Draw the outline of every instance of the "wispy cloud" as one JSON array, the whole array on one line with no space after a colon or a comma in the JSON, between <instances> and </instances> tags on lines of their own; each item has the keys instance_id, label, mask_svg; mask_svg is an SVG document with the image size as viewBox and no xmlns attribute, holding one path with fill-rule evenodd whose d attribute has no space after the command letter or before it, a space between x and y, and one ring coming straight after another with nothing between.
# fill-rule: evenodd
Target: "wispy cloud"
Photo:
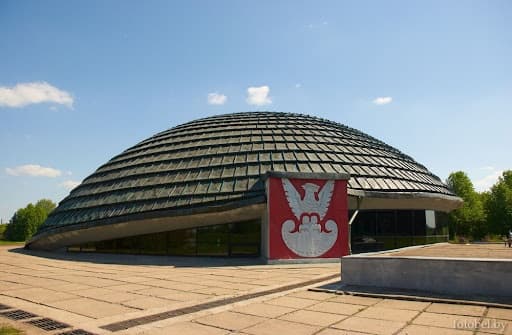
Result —
<instances>
[{"instance_id":1,"label":"wispy cloud","mask_svg":"<svg viewBox=\"0 0 512 335\"><path fill-rule=\"evenodd\" d=\"M71 190L80 185L80 182L78 181L71 180L67 180L63 182L58 185L69 190Z\"/></svg>"},{"instance_id":2,"label":"wispy cloud","mask_svg":"<svg viewBox=\"0 0 512 335\"><path fill-rule=\"evenodd\" d=\"M20 83L12 87L0 86L0 106L17 108L32 104L47 103L54 103L66 106L71 109L74 101L71 94L65 91L53 86L46 82L32 82L28 83Z\"/></svg>"},{"instance_id":3,"label":"wispy cloud","mask_svg":"<svg viewBox=\"0 0 512 335\"><path fill-rule=\"evenodd\" d=\"M12 176L26 176L43 177L47 177L54 178L59 176L63 173L60 170L49 167L45 167L35 164L26 164L28 165L23 165L12 168L5 168L6 173Z\"/></svg>"},{"instance_id":4,"label":"wispy cloud","mask_svg":"<svg viewBox=\"0 0 512 335\"><path fill-rule=\"evenodd\" d=\"M209 93L208 96L208 104L213 105L221 105L225 104L227 100L227 96L222 94L216 93L216 92L214 93Z\"/></svg>"},{"instance_id":5,"label":"wispy cloud","mask_svg":"<svg viewBox=\"0 0 512 335\"><path fill-rule=\"evenodd\" d=\"M481 192L488 191L497 181L500 176L502 176L503 170L499 170L491 166L487 166L482 168L482 170L490 171L488 172L490 173L474 182L474 186L476 191Z\"/></svg>"},{"instance_id":6,"label":"wispy cloud","mask_svg":"<svg viewBox=\"0 0 512 335\"><path fill-rule=\"evenodd\" d=\"M301 86L301 83L296 83L295 86L295 88L301 88L302 84Z\"/></svg>"},{"instance_id":7,"label":"wispy cloud","mask_svg":"<svg viewBox=\"0 0 512 335\"><path fill-rule=\"evenodd\" d=\"M273 100L269 96L269 92L270 90L268 86L262 86L258 87L250 87L246 90L248 95L246 100L248 104L253 105L259 106L271 104Z\"/></svg>"},{"instance_id":8,"label":"wispy cloud","mask_svg":"<svg viewBox=\"0 0 512 335\"><path fill-rule=\"evenodd\" d=\"M383 105L391 103L393 99L392 97L378 97L372 101L375 105Z\"/></svg>"}]
</instances>

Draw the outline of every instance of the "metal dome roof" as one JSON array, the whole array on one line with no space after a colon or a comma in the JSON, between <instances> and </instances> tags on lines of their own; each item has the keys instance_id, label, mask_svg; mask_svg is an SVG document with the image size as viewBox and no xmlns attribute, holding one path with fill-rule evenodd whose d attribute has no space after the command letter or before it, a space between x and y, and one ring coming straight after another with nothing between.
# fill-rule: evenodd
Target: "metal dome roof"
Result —
<instances>
[{"instance_id":1,"label":"metal dome roof","mask_svg":"<svg viewBox=\"0 0 512 335\"><path fill-rule=\"evenodd\" d=\"M107 224L111 222L129 221L142 216L158 217L177 215L200 211L210 211L222 206L237 206L265 202L265 191L262 176L268 171L311 173L348 173L351 177L349 181L349 194L364 194L364 192L429 194L430 196L451 198L453 195L440 180L423 166L398 150L355 129L330 121L305 115L269 112L250 112L215 116L196 120L159 133L122 152L100 167L69 194L52 213L37 234L61 227L71 228L77 224L88 223Z\"/></svg>"}]
</instances>

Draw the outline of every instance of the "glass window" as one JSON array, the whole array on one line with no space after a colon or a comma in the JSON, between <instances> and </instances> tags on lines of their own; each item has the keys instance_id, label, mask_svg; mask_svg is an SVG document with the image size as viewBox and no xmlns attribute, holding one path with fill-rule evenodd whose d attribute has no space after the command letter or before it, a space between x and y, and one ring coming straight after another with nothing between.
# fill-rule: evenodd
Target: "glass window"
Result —
<instances>
[{"instance_id":1,"label":"glass window","mask_svg":"<svg viewBox=\"0 0 512 335\"><path fill-rule=\"evenodd\" d=\"M382 212L377 212L377 234L380 235L395 235L395 213L392 211L384 211Z\"/></svg>"},{"instance_id":2,"label":"glass window","mask_svg":"<svg viewBox=\"0 0 512 335\"><path fill-rule=\"evenodd\" d=\"M413 229L412 224L413 226L412 217L412 211L402 210L398 211L397 212L397 220L396 224L397 230L397 235L406 236L412 236L413 234Z\"/></svg>"},{"instance_id":3,"label":"glass window","mask_svg":"<svg viewBox=\"0 0 512 335\"><path fill-rule=\"evenodd\" d=\"M229 229L229 225L216 225L212 226L202 227L197 228L197 255L204 256L228 256Z\"/></svg>"},{"instance_id":4,"label":"glass window","mask_svg":"<svg viewBox=\"0 0 512 335\"><path fill-rule=\"evenodd\" d=\"M163 255L167 254L167 243L168 233L163 232L161 233L157 233L140 236L139 241L140 252L143 254L159 255Z\"/></svg>"},{"instance_id":5,"label":"glass window","mask_svg":"<svg viewBox=\"0 0 512 335\"><path fill-rule=\"evenodd\" d=\"M172 255L190 255L188 256L196 255L196 228L191 229L179 230L169 232L168 254Z\"/></svg>"},{"instance_id":6,"label":"glass window","mask_svg":"<svg viewBox=\"0 0 512 335\"><path fill-rule=\"evenodd\" d=\"M421 235L425 236L426 234L426 224L425 211L414 211L414 235L416 236Z\"/></svg>"},{"instance_id":7,"label":"glass window","mask_svg":"<svg viewBox=\"0 0 512 335\"><path fill-rule=\"evenodd\" d=\"M81 251L137 254L138 253L155 255L200 256L260 256L261 224L260 220L250 221L201 227L149 234L128 237L112 240L108 240L85 244L80 246L69 246L68 251Z\"/></svg>"}]
</instances>

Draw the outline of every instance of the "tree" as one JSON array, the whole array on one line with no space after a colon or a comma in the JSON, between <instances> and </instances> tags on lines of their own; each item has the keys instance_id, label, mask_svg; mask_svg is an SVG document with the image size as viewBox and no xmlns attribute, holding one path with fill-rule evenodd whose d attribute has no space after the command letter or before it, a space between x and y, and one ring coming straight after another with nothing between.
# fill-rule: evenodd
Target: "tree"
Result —
<instances>
[{"instance_id":1,"label":"tree","mask_svg":"<svg viewBox=\"0 0 512 335\"><path fill-rule=\"evenodd\" d=\"M4 234L6 239L14 241L24 241L28 239L36 232L38 228L46 219L50 213L56 206L51 200L43 199L38 201L35 206L31 203L24 208L18 209L10 221Z\"/></svg>"},{"instance_id":2,"label":"tree","mask_svg":"<svg viewBox=\"0 0 512 335\"><path fill-rule=\"evenodd\" d=\"M451 233L456 236L471 236L477 239L484 237L487 232L486 218L482 200L479 194L475 191L472 183L468 176L463 171L458 171L450 174L446 182L448 186L457 196L461 197L464 201L463 205L458 209L452 211L449 216L450 218Z\"/></svg>"},{"instance_id":3,"label":"tree","mask_svg":"<svg viewBox=\"0 0 512 335\"><path fill-rule=\"evenodd\" d=\"M485 203L485 208L487 213L490 233L499 234L506 234L510 228L512 230L512 170L504 171L502 175L491 189Z\"/></svg>"}]
</instances>

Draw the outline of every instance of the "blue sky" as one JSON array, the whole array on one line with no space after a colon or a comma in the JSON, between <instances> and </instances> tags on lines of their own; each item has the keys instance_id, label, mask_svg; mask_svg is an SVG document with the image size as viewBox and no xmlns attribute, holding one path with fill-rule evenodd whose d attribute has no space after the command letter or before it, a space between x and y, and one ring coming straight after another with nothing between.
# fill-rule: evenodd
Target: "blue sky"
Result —
<instances>
[{"instance_id":1,"label":"blue sky","mask_svg":"<svg viewBox=\"0 0 512 335\"><path fill-rule=\"evenodd\" d=\"M380 139L410 155L444 180L451 171L466 170L480 191L492 184L503 169L512 169L512 157L510 153L512 116L512 1L128 1L19 1L1 0L0 9L0 219L8 220L16 209L44 197L59 201L68 194L70 188L116 154L157 132L197 118L224 113L260 110L302 113L323 117L354 127Z\"/></svg>"}]
</instances>

